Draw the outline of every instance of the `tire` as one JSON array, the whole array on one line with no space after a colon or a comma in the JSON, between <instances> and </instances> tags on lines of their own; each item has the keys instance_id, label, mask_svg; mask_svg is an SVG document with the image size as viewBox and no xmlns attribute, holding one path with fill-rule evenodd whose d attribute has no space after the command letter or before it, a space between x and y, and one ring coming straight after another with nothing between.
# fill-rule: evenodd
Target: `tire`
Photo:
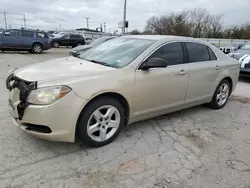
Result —
<instances>
[{"instance_id":1,"label":"tire","mask_svg":"<svg viewBox=\"0 0 250 188\"><path fill-rule=\"evenodd\" d=\"M125 122L125 112L120 102L112 98L108 97L102 97L98 98L89 104L87 106L81 114L78 121L77 130L77 134L83 143L83 144L94 147L100 147L108 144L112 142L120 133L121 129ZM108 126L112 125L112 127Z\"/></svg>"},{"instance_id":2,"label":"tire","mask_svg":"<svg viewBox=\"0 0 250 188\"><path fill-rule=\"evenodd\" d=\"M52 45L52 47L57 48L59 48L59 43L57 42L53 42Z\"/></svg>"},{"instance_id":3,"label":"tire","mask_svg":"<svg viewBox=\"0 0 250 188\"><path fill-rule=\"evenodd\" d=\"M220 109L224 107L228 101L228 100L230 96L232 87L228 80L225 79L220 82L220 83L217 87L213 96L213 98L210 104L210 107L213 109ZM224 88L226 87L227 89L223 89L224 86Z\"/></svg>"},{"instance_id":4,"label":"tire","mask_svg":"<svg viewBox=\"0 0 250 188\"><path fill-rule=\"evenodd\" d=\"M32 49L31 48L32 53L36 53L37 54L42 53L43 49L42 45L38 43L34 43L36 44L33 44Z\"/></svg>"}]
</instances>

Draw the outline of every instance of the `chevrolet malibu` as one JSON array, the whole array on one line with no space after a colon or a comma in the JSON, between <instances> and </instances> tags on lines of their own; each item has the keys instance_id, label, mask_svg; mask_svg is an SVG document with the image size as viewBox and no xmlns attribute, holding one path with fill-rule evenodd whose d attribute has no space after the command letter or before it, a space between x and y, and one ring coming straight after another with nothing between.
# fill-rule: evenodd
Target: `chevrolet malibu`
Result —
<instances>
[{"instance_id":1,"label":"chevrolet malibu","mask_svg":"<svg viewBox=\"0 0 250 188\"><path fill-rule=\"evenodd\" d=\"M220 109L226 104L230 95L236 86L239 75L240 66L237 61L225 55L217 48L205 42L191 38L172 36L146 36L126 36L111 40L90 49L77 57L66 57L23 67L10 72L5 84L9 92L9 111L15 124L28 133L40 138L55 141L74 142L77 136L87 145L98 147L109 143L117 137L123 126L135 122L198 105L209 103L213 109Z\"/></svg>"}]
</instances>

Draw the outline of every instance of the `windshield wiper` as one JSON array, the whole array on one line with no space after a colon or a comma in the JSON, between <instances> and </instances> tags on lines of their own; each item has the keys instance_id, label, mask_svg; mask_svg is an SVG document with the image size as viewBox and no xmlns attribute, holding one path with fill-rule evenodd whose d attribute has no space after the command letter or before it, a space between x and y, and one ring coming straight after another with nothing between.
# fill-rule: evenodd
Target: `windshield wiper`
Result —
<instances>
[{"instance_id":1,"label":"windshield wiper","mask_svg":"<svg viewBox=\"0 0 250 188\"><path fill-rule=\"evenodd\" d=\"M88 60L91 62L98 64L105 65L103 66L115 67L111 65L106 63L106 62L99 61L95 60Z\"/></svg>"}]
</instances>

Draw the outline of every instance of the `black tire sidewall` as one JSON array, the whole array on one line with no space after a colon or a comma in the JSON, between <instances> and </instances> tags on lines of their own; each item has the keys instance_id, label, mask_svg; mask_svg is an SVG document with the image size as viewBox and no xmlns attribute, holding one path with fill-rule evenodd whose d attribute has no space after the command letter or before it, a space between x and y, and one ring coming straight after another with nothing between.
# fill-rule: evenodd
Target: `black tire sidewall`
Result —
<instances>
[{"instance_id":1,"label":"black tire sidewall","mask_svg":"<svg viewBox=\"0 0 250 188\"><path fill-rule=\"evenodd\" d=\"M226 105L231 94L231 85L228 80L224 79L224 81L223 79L217 87L213 96L213 98L210 104L213 109L220 109L224 107ZM229 89L229 94L227 99L225 103L221 106L218 104L217 99L217 95L218 91L222 84L226 84L225 83L228 85Z\"/></svg>"},{"instance_id":2,"label":"black tire sidewall","mask_svg":"<svg viewBox=\"0 0 250 188\"><path fill-rule=\"evenodd\" d=\"M119 134L125 122L125 112L120 102L115 99L108 97L102 97L96 99L86 106L86 107L81 114L78 121L77 129L77 133L78 137L82 140L83 144L94 147L100 147L108 144L114 140ZM109 105L113 106L119 111L120 115L120 120L121 120L118 128L115 134L109 139L103 142L99 142L92 140L92 138L88 136L87 129L87 124L90 117L94 111L102 106L106 106L104 105Z\"/></svg>"}]
</instances>

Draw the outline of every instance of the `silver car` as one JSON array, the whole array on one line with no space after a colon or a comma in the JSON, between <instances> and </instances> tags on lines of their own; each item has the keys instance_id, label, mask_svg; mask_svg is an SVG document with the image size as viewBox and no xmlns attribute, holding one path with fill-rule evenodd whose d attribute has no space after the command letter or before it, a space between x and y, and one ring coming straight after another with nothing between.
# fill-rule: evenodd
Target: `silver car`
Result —
<instances>
[{"instance_id":1,"label":"silver car","mask_svg":"<svg viewBox=\"0 0 250 188\"><path fill-rule=\"evenodd\" d=\"M222 53L219 49L205 42L191 38L172 36L138 35L120 37L106 42L88 50L77 57L66 57L23 67L11 72L6 81L6 85L9 92L9 110L14 123L24 131L40 138L56 141L74 142L77 135L85 144L93 146L102 146L111 142L117 137L122 127L128 124L180 110L207 103L214 109L219 109L225 106L230 95L234 90L237 84L240 66L238 62Z\"/></svg>"},{"instance_id":2,"label":"silver car","mask_svg":"<svg viewBox=\"0 0 250 188\"><path fill-rule=\"evenodd\" d=\"M108 41L108 40L116 38L117 37L111 36L107 36L109 37L102 37L95 40L88 44L87 42L88 45L81 45L74 48L69 51L70 55L75 56L76 56L85 51L104 42Z\"/></svg>"},{"instance_id":3,"label":"silver car","mask_svg":"<svg viewBox=\"0 0 250 188\"><path fill-rule=\"evenodd\" d=\"M242 64L240 71L240 74L246 76L250 76L250 60L247 61L249 62L244 62L248 59L250 59L247 57L250 57L250 42L248 42L239 49L229 54L229 56L237 60L241 60L239 59L243 58L245 59L242 59L240 63Z\"/></svg>"}]
</instances>

